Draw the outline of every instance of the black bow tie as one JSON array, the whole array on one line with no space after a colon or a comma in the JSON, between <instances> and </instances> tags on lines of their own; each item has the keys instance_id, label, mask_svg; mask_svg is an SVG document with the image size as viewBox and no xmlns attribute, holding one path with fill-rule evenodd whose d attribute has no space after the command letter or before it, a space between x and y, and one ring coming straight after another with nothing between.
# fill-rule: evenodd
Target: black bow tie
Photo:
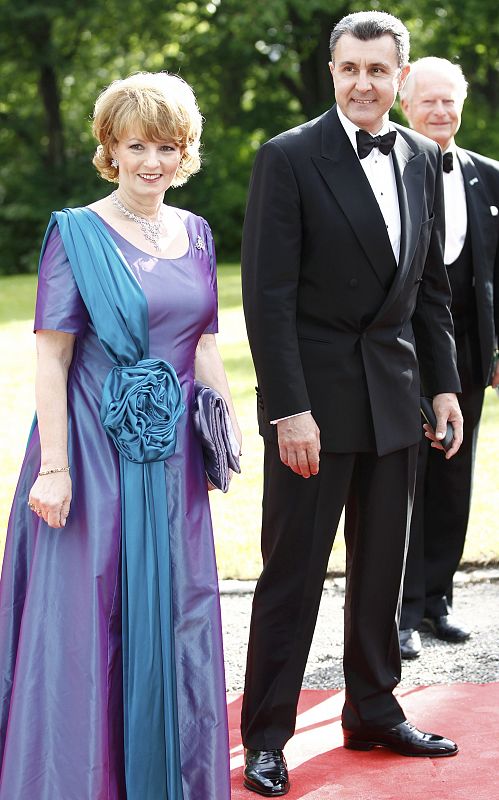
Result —
<instances>
[{"instance_id":1,"label":"black bow tie","mask_svg":"<svg viewBox=\"0 0 499 800\"><path fill-rule=\"evenodd\" d=\"M443 156L443 171L447 173L451 172L453 169L453 153L451 152L446 152Z\"/></svg>"},{"instance_id":2,"label":"black bow tie","mask_svg":"<svg viewBox=\"0 0 499 800\"><path fill-rule=\"evenodd\" d=\"M388 155L394 146L397 134L397 131L391 131L381 136L373 136L365 130L360 129L356 132L357 150L359 158L362 159L369 155L373 148L377 147L382 154Z\"/></svg>"}]
</instances>

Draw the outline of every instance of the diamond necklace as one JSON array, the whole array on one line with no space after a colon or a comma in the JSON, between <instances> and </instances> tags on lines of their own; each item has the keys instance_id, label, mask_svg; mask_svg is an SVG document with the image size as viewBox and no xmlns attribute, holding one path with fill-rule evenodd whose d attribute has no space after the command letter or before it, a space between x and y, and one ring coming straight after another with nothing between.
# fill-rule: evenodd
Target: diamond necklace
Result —
<instances>
[{"instance_id":1,"label":"diamond necklace","mask_svg":"<svg viewBox=\"0 0 499 800\"><path fill-rule=\"evenodd\" d=\"M117 195L117 191L116 190L111 193L111 199L116 208L126 217L139 225L146 240L150 241L158 252L161 249L159 245L161 221L154 222L139 216L132 212L123 205Z\"/></svg>"}]
</instances>

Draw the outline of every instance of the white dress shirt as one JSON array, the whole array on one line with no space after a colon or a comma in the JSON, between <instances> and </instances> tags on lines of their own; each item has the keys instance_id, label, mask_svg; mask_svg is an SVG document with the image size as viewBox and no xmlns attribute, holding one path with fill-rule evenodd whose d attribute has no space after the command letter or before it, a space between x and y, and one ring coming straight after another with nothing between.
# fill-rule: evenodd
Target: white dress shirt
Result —
<instances>
[{"instance_id":1,"label":"white dress shirt","mask_svg":"<svg viewBox=\"0 0 499 800\"><path fill-rule=\"evenodd\" d=\"M445 211L445 241L444 262L446 266L454 263L462 251L467 231L467 210L464 180L454 141L445 152L453 152L453 168L451 172L443 173Z\"/></svg>"},{"instance_id":2,"label":"white dress shirt","mask_svg":"<svg viewBox=\"0 0 499 800\"><path fill-rule=\"evenodd\" d=\"M400 250L401 224L399 202L394 169L391 153L387 155L382 154L376 146L366 158L359 159L384 218L396 262L398 265ZM356 132L360 129L348 119L337 106L338 117L349 139L357 157ZM383 135L393 129L388 121L376 135Z\"/></svg>"}]
</instances>

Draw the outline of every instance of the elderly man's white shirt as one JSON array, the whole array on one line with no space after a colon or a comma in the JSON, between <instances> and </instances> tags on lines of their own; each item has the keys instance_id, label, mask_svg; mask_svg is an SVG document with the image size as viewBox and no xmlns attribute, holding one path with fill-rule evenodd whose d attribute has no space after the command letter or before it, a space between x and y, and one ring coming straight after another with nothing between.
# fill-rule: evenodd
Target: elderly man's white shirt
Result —
<instances>
[{"instance_id":1,"label":"elderly man's white shirt","mask_svg":"<svg viewBox=\"0 0 499 800\"><path fill-rule=\"evenodd\" d=\"M443 173L445 213L445 241L444 262L446 266L455 262L461 253L466 236L467 228L467 210L464 180L454 141L445 152L453 152L453 171Z\"/></svg>"}]
</instances>

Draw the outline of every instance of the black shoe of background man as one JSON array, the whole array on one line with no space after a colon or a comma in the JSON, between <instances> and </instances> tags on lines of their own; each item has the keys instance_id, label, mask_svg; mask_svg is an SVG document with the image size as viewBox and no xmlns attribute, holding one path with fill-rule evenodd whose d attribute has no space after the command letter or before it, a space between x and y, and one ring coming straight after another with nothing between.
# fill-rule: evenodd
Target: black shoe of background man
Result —
<instances>
[{"instance_id":1,"label":"black shoe of background man","mask_svg":"<svg viewBox=\"0 0 499 800\"><path fill-rule=\"evenodd\" d=\"M282 750L259 750L245 749L244 787L265 797L277 797L287 794L290 786L286 762Z\"/></svg>"},{"instance_id":2,"label":"black shoe of background man","mask_svg":"<svg viewBox=\"0 0 499 800\"><path fill-rule=\"evenodd\" d=\"M437 638L441 640L453 643L460 643L465 641L471 636L471 631L467 628L457 623L451 614L430 618L428 617L424 618L422 627L432 633Z\"/></svg>"},{"instance_id":3,"label":"black shoe of background man","mask_svg":"<svg viewBox=\"0 0 499 800\"><path fill-rule=\"evenodd\" d=\"M458 751L458 746L451 740L435 734L425 733L419 730L407 720L389 729L362 728L351 730L343 729L345 748L365 751L378 747L385 747L396 753L406 756L432 757L445 757L455 755Z\"/></svg>"},{"instance_id":4,"label":"black shoe of background man","mask_svg":"<svg viewBox=\"0 0 499 800\"><path fill-rule=\"evenodd\" d=\"M422 648L421 639L418 631L412 628L399 630L399 638L400 650L402 659L414 659L419 657Z\"/></svg>"}]
</instances>

